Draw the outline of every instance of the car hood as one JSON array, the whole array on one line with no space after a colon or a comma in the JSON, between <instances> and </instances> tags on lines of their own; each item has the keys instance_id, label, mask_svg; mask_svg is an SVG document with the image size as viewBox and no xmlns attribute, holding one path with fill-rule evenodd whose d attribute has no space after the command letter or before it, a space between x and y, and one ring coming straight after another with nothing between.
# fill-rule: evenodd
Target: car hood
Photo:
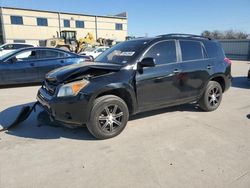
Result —
<instances>
[{"instance_id":1,"label":"car hood","mask_svg":"<svg viewBox=\"0 0 250 188\"><path fill-rule=\"evenodd\" d=\"M75 80L85 78L89 78L105 74L112 72L116 72L120 70L123 66L124 65L112 64L108 63L90 62L83 62L85 63L75 64L71 65L62 67L54 70L48 73L45 77L46 81L57 83L69 82Z\"/></svg>"}]
</instances>

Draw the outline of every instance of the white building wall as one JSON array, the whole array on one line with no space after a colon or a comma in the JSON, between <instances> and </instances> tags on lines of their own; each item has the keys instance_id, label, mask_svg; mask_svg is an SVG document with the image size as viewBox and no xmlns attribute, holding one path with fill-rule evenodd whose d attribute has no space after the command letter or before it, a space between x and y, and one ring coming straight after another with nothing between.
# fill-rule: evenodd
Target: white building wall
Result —
<instances>
[{"instance_id":1,"label":"white building wall","mask_svg":"<svg viewBox=\"0 0 250 188\"><path fill-rule=\"evenodd\" d=\"M5 42L12 42L15 40L24 40L29 43L39 44L39 40L45 40L49 38L56 37L60 30L72 30L77 31L77 38L85 37L88 32L92 33L96 38L96 24L97 26L97 33L98 37L108 38L115 39L118 41L124 41L127 35L127 18L98 16L75 14L63 13L51 12L31 10L22 9L6 8L2 7L2 12L3 30ZM23 20L23 25L15 25L11 24L10 16L22 16ZM37 17L47 18L48 22L48 26L37 26ZM76 28L75 23L76 20L84 21L85 28ZM119 23L123 25L123 30L115 30L115 23ZM64 26L64 19L70 20L70 28ZM95 20L97 20L97 25L95 21ZM60 22L58 21L60 17ZM61 24L61 28L59 27Z\"/></svg>"}]
</instances>

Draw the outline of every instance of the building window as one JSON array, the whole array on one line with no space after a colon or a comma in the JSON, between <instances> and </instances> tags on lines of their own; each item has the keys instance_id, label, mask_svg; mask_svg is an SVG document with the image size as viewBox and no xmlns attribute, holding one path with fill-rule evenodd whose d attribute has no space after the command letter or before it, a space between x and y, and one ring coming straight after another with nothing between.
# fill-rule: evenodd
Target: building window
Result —
<instances>
[{"instance_id":1,"label":"building window","mask_svg":"<svg viewBox=\"0 0 250 188\"><path fill-rule=\"evenodd\" d=\"M46 46L46 40L39 40L39 46L44 47Z\"/></svg>"},{"instance_id":2,"label":"building window","mask_svg":"<svg viewBox=\"0 0 250 188\"><path fill-rule=\"evenodd\" d=\"M63 23L64 27L70 27L70 20L63 20Z\"/></svg>"},{"instance_id":3,"label":"building window","mask_svg":"<svg viewBox=\"0 0 250 188\"><path fill-rule=\"evenodd\" d=\"M23 25L23 18L20 16L10 16L11 20L11 24L19 25Z\"/></svg>"},{"instance_id":4,"label":"building window","mask_svg":"<svg viewBox=\"0 0 250 188\"><path fill-rule=\"evenodd\" d=\"M115 24L115 29L118 30L123 30L123 25L118 23Z\"/></svg>"},{"instance_id":5,"label":"building window","mask_svg":"<svg viewBox=\"0 0 250 188\"><path fill-rule=\"evenodd\" d=\"M37 25L40 26L48 26L48 22L47 18L37 18Z\"/></svg>"},{"instance_id":6,"label":"building window","mask_svg":"<svg viewBox=\"0 0 250 188\"><path fill-rule=\"evenodd\" d=\"M80 21L78 20L74 23L76 24L76 28L84 28L85 26L84 21Z\"/></svg>"},{"instance_id":7,"label":"building window","mask_svg":"<svg viewBox=\"0 0 250 188\"><path fill-rule=\"evenodd\" d=\"M70 27L70 20L64 20L64 27Z\"/></svg>"},{"instance_id":8,"label":"building window","mask_svg":"<svg viewBox=\"0 0 250 188\"><path fill-rule=\"evenodd\" d=\"M27 41L23 40L13 40L14 43L25 43Z\"/></svg>"}]
</instances>

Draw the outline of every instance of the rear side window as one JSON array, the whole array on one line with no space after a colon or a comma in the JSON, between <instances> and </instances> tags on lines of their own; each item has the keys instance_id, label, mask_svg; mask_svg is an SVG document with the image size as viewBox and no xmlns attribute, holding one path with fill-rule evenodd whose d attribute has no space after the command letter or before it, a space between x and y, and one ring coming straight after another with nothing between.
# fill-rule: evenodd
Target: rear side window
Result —
<instances>
[{"instance_id":1,"label":"rear side window","mask_svg":"<svg viewBox=\"0 0 250 188\"><path fill-rule=\"evenodd\" d=\"M39 59L55 58L65 57L66 55L66 54L62 52L58 52L53 50L39 50L38 53L38 55L37 55Z\"/></svg>"},{"instance_id":2,"label":"rear side window","mask_svg":"<svg viewBox=\"0 0 250 188\"><path fill-rule=\"evenodd\" d=\"M200 42L194 41L180 41L181 52L182 56L182 61L187 61L192 60L203 59L203 53L202 48Z\"/></svg>"},{"instance_id":3,"label":"rear side window","mask_svg":"<svg viewBox=\"0 0 250 188\"><path fill-rule=\"evenodd\" d=\"M207 42L203 42L206 49L206 51L208 55L209 58L223 58L225 57L224 52L220 44L216 42L212 42L211 41Z\"/></svg>"},{"instance_id":4,"label":"rear side window","mask_svg":"<svg viewBox=\"0 0 250 188\"><path fill-rule=\"evenodd\" d=\"M164 42L160 42L151 47L147 53L145 54L144 58L151 57L149 58L154 58L157 65L162 64L172 63L177 61L176 48L175 41L162 41Z\"/></svg>"}]
</instances>

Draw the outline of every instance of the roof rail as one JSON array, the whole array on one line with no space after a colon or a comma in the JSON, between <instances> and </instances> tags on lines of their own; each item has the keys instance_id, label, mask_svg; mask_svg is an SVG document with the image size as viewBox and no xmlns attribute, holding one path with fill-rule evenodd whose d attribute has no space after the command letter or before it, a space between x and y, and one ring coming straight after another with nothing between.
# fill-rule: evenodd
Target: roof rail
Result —
<instances>
[{"instance_id":1,"label":"roof rail","mask_svg":"<svg viewBox=\"0 0 250 188\"><path fill-rule=\"evenodd\" d=\"M205 39L212 40L211 38L198 35L188 34L174 33L169 34L160 35L157 37L180 37L195 38L201 38Z\"/></svg>"}]
</instances>

